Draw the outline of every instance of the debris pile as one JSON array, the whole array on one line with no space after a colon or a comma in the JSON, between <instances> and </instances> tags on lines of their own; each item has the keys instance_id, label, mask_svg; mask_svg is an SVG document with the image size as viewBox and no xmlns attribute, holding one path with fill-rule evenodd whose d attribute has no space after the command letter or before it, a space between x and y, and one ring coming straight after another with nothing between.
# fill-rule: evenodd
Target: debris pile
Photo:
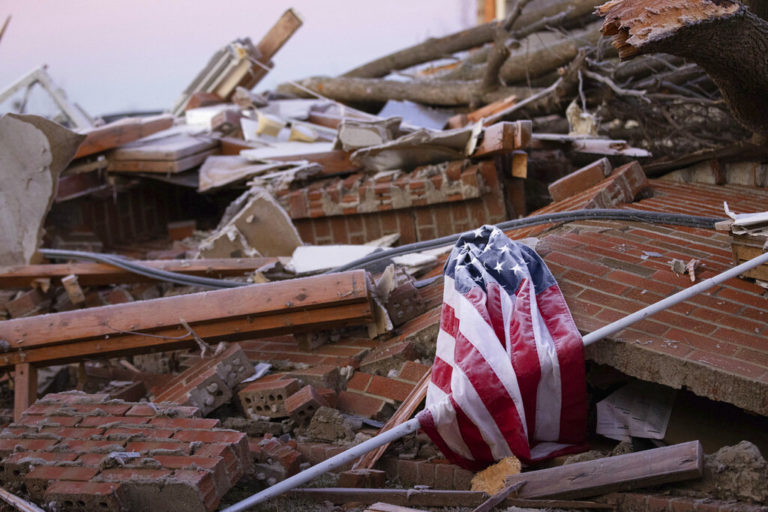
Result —
<instances>
[{"instance_id":1,"label":"debris pile","mask_svg":"<svg viewBox=\"0 0 768 512\"><path fill-rule=\"evenodd\" d=\"M764 510L768 414L768 267L762 262L730 276L729 270L764 257L768 230L768 173L764 121L742 106L766 76L728 80L740 72L708 61L723 33L739 27L765 33L768 24L737 1L662 2L657 10L641 0L517 0L503 19L422 43L361 66L341 76L299 79L258 95L252 91L302 22L290 9L258 43L238 38L215 53L167 112L99 123L60 99L66 126L37 116L9 114L0 119L0 355L3 429L0 433L1 500L56 510L242 510L236 502L362 444L415 424L410 431L336 465L321 487L296 489L284 496L297 508L305 500L350 503L382 512L412 507L501 507L636 510ZM579 414L589 430L583 442L535 443L552 424L537 418L545 402L559 402L568 387L587 389ZM541 453L518 453L472 423L477 416L495 417L502 407L518 410L522 437ZM567 323L583 334L586 382L565 374L575 363L544 352L544 337L561 344ZM468 331L443 283L455 284L462 249L475 282L464 294L486 331ZM547 266L502 297L503 274L530 275L503 259L511 246ZM537 310L550 308L536 278L558 286L568 321L535 327ZM471 393L446 409L456 422L424 428L420 413L452 393ZM38 70L0 95L2 99L37 82L56 95L48 72ZM530 388L525 378L557 369L557 382ZM501 378L492 386L472 373L486 361ZM523 397L509 407L484 395L503 389ZM473 239L510 238L504 251L489 241L474 253ZM484 349L478 332L495 334L503 348ZM658 308L624 325L622 319L659 304ZM465 463L498 460L486 470ZM499 352L513 373L487 354ZM660 302L680 292L686 301ZM528 329L530 340L514 341Z\"/></svg>"}]
</instances>

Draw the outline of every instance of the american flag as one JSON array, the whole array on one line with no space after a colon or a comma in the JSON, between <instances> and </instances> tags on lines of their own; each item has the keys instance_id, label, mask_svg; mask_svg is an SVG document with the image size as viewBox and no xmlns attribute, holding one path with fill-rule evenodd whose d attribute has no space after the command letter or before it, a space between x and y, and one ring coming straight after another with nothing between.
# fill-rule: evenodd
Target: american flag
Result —
<instances>
[{"instance_id":1,"label":"american flag","mask_svg":"<svg viewBox=\"0 0 768 512\"><path fill-rule=\"evenodd\" d=\"M444 294L436 354L424 410L418 416L421 427L452 463L475 471L512 454L526 463L584 450L587 407L583 342L555 279L536 252L523 244L509 239L501 230L492 226L484 226L461 236L444 267Z\"/></svg>"}]
</instances>

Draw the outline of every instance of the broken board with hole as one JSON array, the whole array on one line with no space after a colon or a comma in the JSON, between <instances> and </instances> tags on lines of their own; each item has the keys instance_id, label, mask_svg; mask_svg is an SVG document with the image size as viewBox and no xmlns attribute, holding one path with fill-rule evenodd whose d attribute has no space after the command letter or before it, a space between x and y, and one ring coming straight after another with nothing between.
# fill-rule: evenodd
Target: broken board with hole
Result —
<instances>
[{"instance_id":1,"label":"broken board with hole","mask_svg":"<svg viewBox=\"0 0 768 512\"><path fill-rule=\"evenodd\" d=\"M120 172L148 172L175 173L184 171L202 164L207 157L217 152L217 141L204 137L181 134L175 134L167 137L145 140L140 140L123 146L112 152L109 158L108 170Z\"/></svg>"}]
</instances>

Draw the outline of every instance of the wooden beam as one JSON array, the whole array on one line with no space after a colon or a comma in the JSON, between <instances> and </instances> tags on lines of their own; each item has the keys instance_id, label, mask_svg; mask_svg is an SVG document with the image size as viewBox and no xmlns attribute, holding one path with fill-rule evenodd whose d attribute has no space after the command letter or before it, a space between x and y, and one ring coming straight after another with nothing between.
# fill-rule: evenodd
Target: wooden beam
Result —
<instances>
[{"instance_id":1,"label":"wooden beam","mask_svg":"<svg viewBox=\"0 0 768 512\"><path fill-rule=\"evenodd\" d=\"M612 492L628 490L699 478L703 475L703 450L698 440L685 443L617 456L604 458L547 469L522 473L507 477L507 486L524 480L526 484L519 493L520 498L542 498L575 499L596 496Z\"/></svg>"},{"instance_id":2,"label":"wooden beam","mask_svg":"<svg viewBox=\"0 0 768 512\"><path fill-rule=\"evenodd\" d=\"M471 157L487 157L499 155L522 149L528 146L531 140L532 128L532 121L526 121L504 122L499 122L484 129L482 140L473 153Z\"/></svg>"},{"instance_id":3,"label":"wooden beam","mask_svg":"<svg viewBox=\"0 0 768 512\"><path fill-rule=\"evenodd\" d=\"M160 115L141 118L125 118L103 126L91 129L84 133L86 137L78 149L74 157L75 159L108 150L139 139L162 130L170 128L173 124L173 115Z\"/></svg>"},{"instance_id":4,"label":"wooden beam","mask_svg":"<svg viewBox=\"0 0 768 512\"><path fill-rule=\"evenodd\" d=\"M303 22L296 12L292 9L288 9L256 46L260 56L257 61L271 68L271 59L287 42L298 29L302 26ZM255 64L251 67L251 71L238 85L244 87L249 90L256 86L268 72L260 66ZM236 86L229 95L227 99L231 98Z\"/></svg>"},{"instance_id":5,"label":"wooden beam","mask_svg":"<svg viewBox=\"0 0 768 512\"><path fill-rule=\"evenodd\" d=\"M384 502L395 505L417 507L454 507L459 503L463 507L478 507L489 498L487 493L474 491L436 490L426 489L370 489L348 488L304 488L291 490L288 495L314 502L328 501L337 504L356 502L368 505L380 502ZM536 500L516 498L507 498L502 504L507 507L513 507L547 509L614 509L612 505L587 501L561 500Z\"/></svg>"},{"instance_id":6,"label":"wooden beam","mask_svg":"<svg viewBox=\"0 0 768 512\"><path fill-rule=\"evenodd\" d=\"M14 372L14 417L15 421L20 421L22 412L28 408L37 399L37 372L35 367L26 361L15 365Z\"/></svg>"},{"instance_id":7,"label":"wooden beam","mask_svg":"<svg viewBox=\"0 0 768 512\"><path fill-rule=\"evenodd\" d=\"M93 286L145 282L153 282L153 279L108 264L80 262L82 263L66 263L0 267L0 288L28 288L35 279L48 278L57 283L64 277L71 274L76 275L81 286ZM155 269L189 275L217 278L243 276L278 262L278 257L261 258L231 258L188 260L150 260L133 262Z\"/></svg>"},{"instance_id":8,"label":"wooden beam","mask_svg":"<svg viewBox=\"0 0 768 512\"><path fill-rule=\"evenodd\" d=\"M220 290L45 315L0 322L0 338L10 342L14 350L0 355L0 367L13 365L23 362L45 364L56 362L75 361L87 356L110 356L162 349L182 348L194 342L195 335L212 340L236 339L292 332L298 332L369 323L373 318L370 295L367 288L365 271L361 270L271 283L257 284L234 289ZM194 333L185 328L184 324L190 325Z\"/></svg>"}]
</instances>

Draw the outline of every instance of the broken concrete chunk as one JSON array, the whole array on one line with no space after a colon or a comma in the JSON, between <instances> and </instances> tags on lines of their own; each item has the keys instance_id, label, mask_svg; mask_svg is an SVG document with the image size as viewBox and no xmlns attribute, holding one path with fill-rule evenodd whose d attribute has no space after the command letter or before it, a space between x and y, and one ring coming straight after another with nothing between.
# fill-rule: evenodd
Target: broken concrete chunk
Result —
<instances>
[{"instance_id":1,"label":"broken concrete chunk","mask_svg":"<svg viewBox=\"0 0 768 512\"><path fill-rule=\"evenodd\" d=\"M327 407L320 407L314 414L306 432L307 437L314 440L336 443L336 442L351 441L355 438L354 426L348 419L348 418L337 410Z\"/></svg>"},{"instance_id":2,"label":"broken concrete chunk","mask_svg":"<svg viewBox=\"0 0 768 512\"><path fill-rule=\"evenodd\" d=\"M265 256L284 256L292 254L296 248L302 244L301 238L286 212L265 189L254 188L243 194L228 207L218 228L200 244L197 258L217 258Z\"/></svg>"},{"instance_id":3,"label":"broken concrete chunk","mask_svg":"<svg viewBox=\"0 0 768 512\"><path fill-rule=\"evenodd\" d=\"M25 265L39 260L37 249L43 234L43 222L55 196L59 174L64 170L73 157L85 136L77 134L57 124L37 116L8 114L0 118L0 265Z\"/></svg>"}]
</instances>

